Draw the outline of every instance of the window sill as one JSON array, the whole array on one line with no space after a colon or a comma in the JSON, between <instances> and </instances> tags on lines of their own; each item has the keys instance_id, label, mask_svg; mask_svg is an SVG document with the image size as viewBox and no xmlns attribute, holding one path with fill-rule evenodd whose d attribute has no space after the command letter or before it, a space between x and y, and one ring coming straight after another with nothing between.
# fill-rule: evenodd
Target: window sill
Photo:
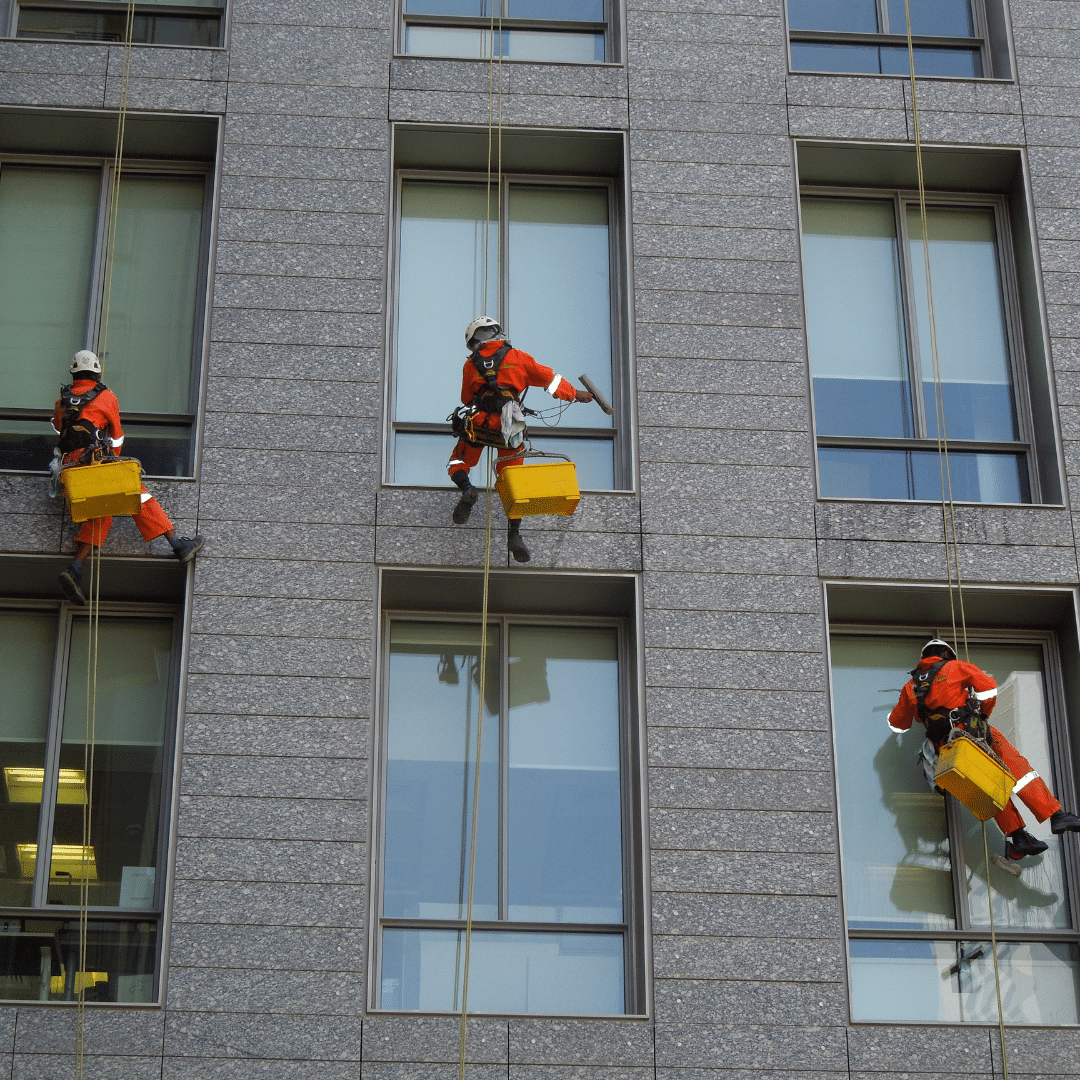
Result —
<instances>
[{"instance_id":1,"label":"window sill","mask_svg":"<svg viewBox=\"0 0 1080 1080\"><path fill-rule=\"evenodd\" d=\"M919 505L941 507L941 500L905 499L891 499L851 496L847 497L835 496L818 496L815 501L819 503L838 503L843 504L858 503L876 505L891 505L904 506ZM1049 509L1066 510L1065 503L998 503L965 501L954 499L952 505L968 507L981 507L1003 509Z\"/></svg>"},{"instance_id":2,"label":"window sill","mask_svg":"<svg viewBox=\"0 0 1080 1080\"><path fill-rule=\"evenodd\" d=\"M789 67L788 76L837 77L859 79L894 79L910 82L910 74L892 74L795 69ZM975 84L991 84L1005 86L1018 85L1015 79L988 77L927 75L915 75L918 82L932 82Z\"/></svg>"},{"instance_id":3,"label":"window sill","mask_svg":"<svg viewBox=\"0 0 1080 1080\"><path fill-rule=\"evenodd\" d=\"M189 483L195 483L197 478L193 475L178 476L172 475L161 475L145 473L141 475L144 480ZM48 470L34 470L0 469L0 476L22 476L46 479L50 476Z\"/></svg>"},{"instance_id":4,"label":"window sill","mask_svg":"<svg viewBox=\"0 0 1080 1080\"><path fill-rule=\"evenodd\" d=\"M500 61L496 56L495 65L528 65L548 67L554 66L589 69L625 69L625 62L614 61L592 62L553 60L536 60L504 58ZM394 53L392 60L436 61L490 65L492 59L481 57L461 57L426 55L414 53Z\"/></svg>"},{"instance_id":5,"label":"window sill","mask_svg":"<svg viewBox=\"0 0 1080 1080\"><path fill-rule=\"evenodd\" d=\"M651 1019L649 1014L636 1013L632 1014L539 1013L491 1012L474 1011L470 1009L468 1013L469 1018L507 1019L524 1020L576 1021L645 1022ZM370 1008L363 1011L365 1016L413 1018L434 1018L461 1017L460 1011L389 1010Z\"/></svg>"},{"instance_id":6,"label":"window sill","mask_svg":"<svg viewBox=\"0 0 1080 1080\"><path fill-rule=\"evenodd\" d=\"M388 482L382 482L380 489L399 491L423 491L456 493L458 489L449 483L445 485L425 485ZM632 489L587 489L581 488L580 495L594 496L636 497L638 493ZM480 491L488 490L482 485L476 485ZM32 475L40 475L47 476L47 473L33 473ZM4 470L0 470L0 475L4 474ZM172 479L167 476L160 479Z\"/></svg>"},{"instance_id":7,"label":"window sill","mask_svg":"<svg viewBox=\"0 0 1080 1080\"><path fill-rule=\"evenodd\" d=\"M0 36L0 41L32 45L64 45L124 48L124 42L113 42L71 38L32 38L7 35L9 36ZM227 52L227 46L176 45L164 43L148 43L132 42L132 48L139 48L217 53Z\"/></svg>"}]
</instances>

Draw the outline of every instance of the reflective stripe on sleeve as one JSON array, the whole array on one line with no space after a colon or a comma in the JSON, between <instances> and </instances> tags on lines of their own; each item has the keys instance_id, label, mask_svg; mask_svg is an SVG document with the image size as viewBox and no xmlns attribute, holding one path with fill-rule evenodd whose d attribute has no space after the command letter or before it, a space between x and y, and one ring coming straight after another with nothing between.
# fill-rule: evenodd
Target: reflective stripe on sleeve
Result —
<instances>
[{"instance_id":1,"label":"reflective stripe on sleeve","mask_svg":"<svg viewBox=\"0 0 1080 1080\"><path fill-rule=\"evenodd\" d=\"M978 700L983 701L997 697L997 688L993 688L983 692L976 692L975 696Z\"/></svg>"},{"instance_id":2,"label":"reflective stripe on sleeve","mask_svg":"<svg viewBox=\"0 0 1080 1080\"><path fill-rule=\"evenodd\" d=\"M546 391L553 396L555 395L563 380L560 374L555 374L555 375L551 383L546 387Z\"/></svg>"},{"instance_id":3,"label":"reflective stripe on sleeve","mask_svg":"<svg viewBox=\"0 0 1080 1080\"><path fill-rule=\"evenodd\" d=\"M1039 778L1039 775L1036 770L1031 770L1017 781L1013 789L1013 793L1016 793L1026 786L1033 780Z\"/></svg>"},{"instance_id":4,"label":"reflective stripe on sleeve","mask_svg":"<svg viewBox=\"0 0 1080 1080\"><path fill-rule=\"evenodd\" d=\"M465 464L464 460L460 459L451 459L448 463L448 467L454 465L463 465Z\"/></svg>"},{"instance_id":5,"label":"reflective stripe on sleeve","mask_svg":"<svg viewBox=\"0 0 1080 1080\"><path fill-rule=\"evenodd\" d=\"M111 438L108 440L111 446L116 447L121 447L126 437L122 435L117 438Z\"/></svg>"},{"instance_id":6,"label":"reflective stripe on sleeve","mask_svg":"<svg viewBox=\"0 0 1080 1080\"><path fill-rule=\"evenodd\" d=\"M140 495L140 499L141 503L145 503L151 499L152 495L147 492L142 492Z\"/></svg>"}]
</instances>

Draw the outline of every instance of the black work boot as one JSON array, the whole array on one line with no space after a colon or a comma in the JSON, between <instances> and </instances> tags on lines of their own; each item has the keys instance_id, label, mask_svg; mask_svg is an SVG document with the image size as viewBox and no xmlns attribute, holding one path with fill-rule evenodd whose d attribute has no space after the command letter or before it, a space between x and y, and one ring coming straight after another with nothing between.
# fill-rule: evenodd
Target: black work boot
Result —
<instances>
[{"instance_id":1,"label":"black work boot","mask_svg":"<svg viewBox=\"0 0 1080 1080\"><path fill-rule=\"evenodd\" d=\"M1051 816L1050 821L1051 830L1055 834L1061 834L1067 831L1080 832L1080 817L1064 810L1060 810Z\"/></svg>"},{"instance_id":2,"label":"black work boot","mask_svg":"<svg viewBox=\"0 0 1080 1080\"><path fill-rule=\"evenodd\" d=\"M182 564L192 561L205 542L201 536L196 535L194 538L174 537L168 541L173 549L175 555Z\"/></svg>"},{"instance_id":3,"label":"black work boot","mask_svg":"<svg viewBox=\"0 0 1080 1080\"><path fill-rule=\"evenodd\" d=\"M1047 850L1048 845L1030 834L1025 829L1021 828L1010 834L1006 838L1006 855L1010 860L1017 861L1029 856L1037 855Z\"/></svg>"},{"instance_id":4,"label":"black work boot","mask_svg":"<svg viewBox=\"0 0 1080 1080\"><path fill-rule=\"evenodd\" d=\"M526 564L530 559L530 553L520 534L520 519L510 519L508 531L508 548L515 561Z\"/></svg>"},{"instance_id":5,"label":"black work boot","mask_svg":"<svg viewBox=\"0 0 1080 1080\"><path fill-rule=\"evenodd\" d=\"M479 490L471 484L468 474L463 470L457 470L450 479L460 488L461 496L452 513L452 519L455 524L463 525L468 522L472 509L479 497Z\"/></svg>"},{"instance_id":6,"label":"black work boot","mask_svg":"<svg viewBox=\"0 0 1080 1080\"><path fill-rule=\"evenodd\" d=\"M86 605L86 597L82 589L81 574L81 564L74 559L65 570L60 573L59 579L64 595L69 602L80 605Z\"/></svg>"}]
</instances>

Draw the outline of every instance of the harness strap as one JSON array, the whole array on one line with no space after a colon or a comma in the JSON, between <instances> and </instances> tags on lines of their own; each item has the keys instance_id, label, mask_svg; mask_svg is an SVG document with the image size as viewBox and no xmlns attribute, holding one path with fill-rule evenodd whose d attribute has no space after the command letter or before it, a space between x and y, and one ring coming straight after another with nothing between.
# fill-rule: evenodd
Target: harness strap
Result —
<instances>
[{"instance_id":1,"label":"harness strap","mask_svg":"<svg viewBox=\"0 0 1080 1080\"><path fill-rule=\"evenodd\" d=\"M511 400L519 401L517 394L508 388L501 387L498 382L498 375L503 361L511 348L510 342L506 342L489 357L482 356L478 350L471 353L469 358L486 383L486 388L475 395L473 404L485 412L492 413L500 412L506 401Z\"/></svg>"}]
</instances>

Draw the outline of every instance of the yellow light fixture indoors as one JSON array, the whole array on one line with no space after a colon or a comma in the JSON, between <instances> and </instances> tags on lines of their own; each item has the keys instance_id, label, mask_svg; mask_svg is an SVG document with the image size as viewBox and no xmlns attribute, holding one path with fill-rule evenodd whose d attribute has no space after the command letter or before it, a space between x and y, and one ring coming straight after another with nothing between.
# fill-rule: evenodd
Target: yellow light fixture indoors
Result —
<instances>
[{"instance_id":1,"label":"yellow light fixture indoors","mask_svg":"<svg viewBox=\"0 0 1080 1080\"><path fill-rule=\"evenodd\" d=\"M9 803L41 803L44 781L44 768L19 767L10 766L3 768ZM57 796L57 803L64 805L85 805L87 801L86 779L84 769L60 769Z\"/></svg>"},{"instance_id":2,"label":"yellow light fixture indoors","mask_svg":"<svg viewBox=\"0 0 1080 1080\"><path fill-rule=\"evenodd\" d=\"M83 881L85 853L85 873L87 881L96 881L98 877L94 850L93 846L69 845L53 844L52 849L51 874L51 882L57 884L75 884ZM35 870L37 851L37 844L18 844L17 851L23 878L33 878ZM62 875L70 878L70 882L63 882L56 880Z\"/></svg>"}]
</instances>

